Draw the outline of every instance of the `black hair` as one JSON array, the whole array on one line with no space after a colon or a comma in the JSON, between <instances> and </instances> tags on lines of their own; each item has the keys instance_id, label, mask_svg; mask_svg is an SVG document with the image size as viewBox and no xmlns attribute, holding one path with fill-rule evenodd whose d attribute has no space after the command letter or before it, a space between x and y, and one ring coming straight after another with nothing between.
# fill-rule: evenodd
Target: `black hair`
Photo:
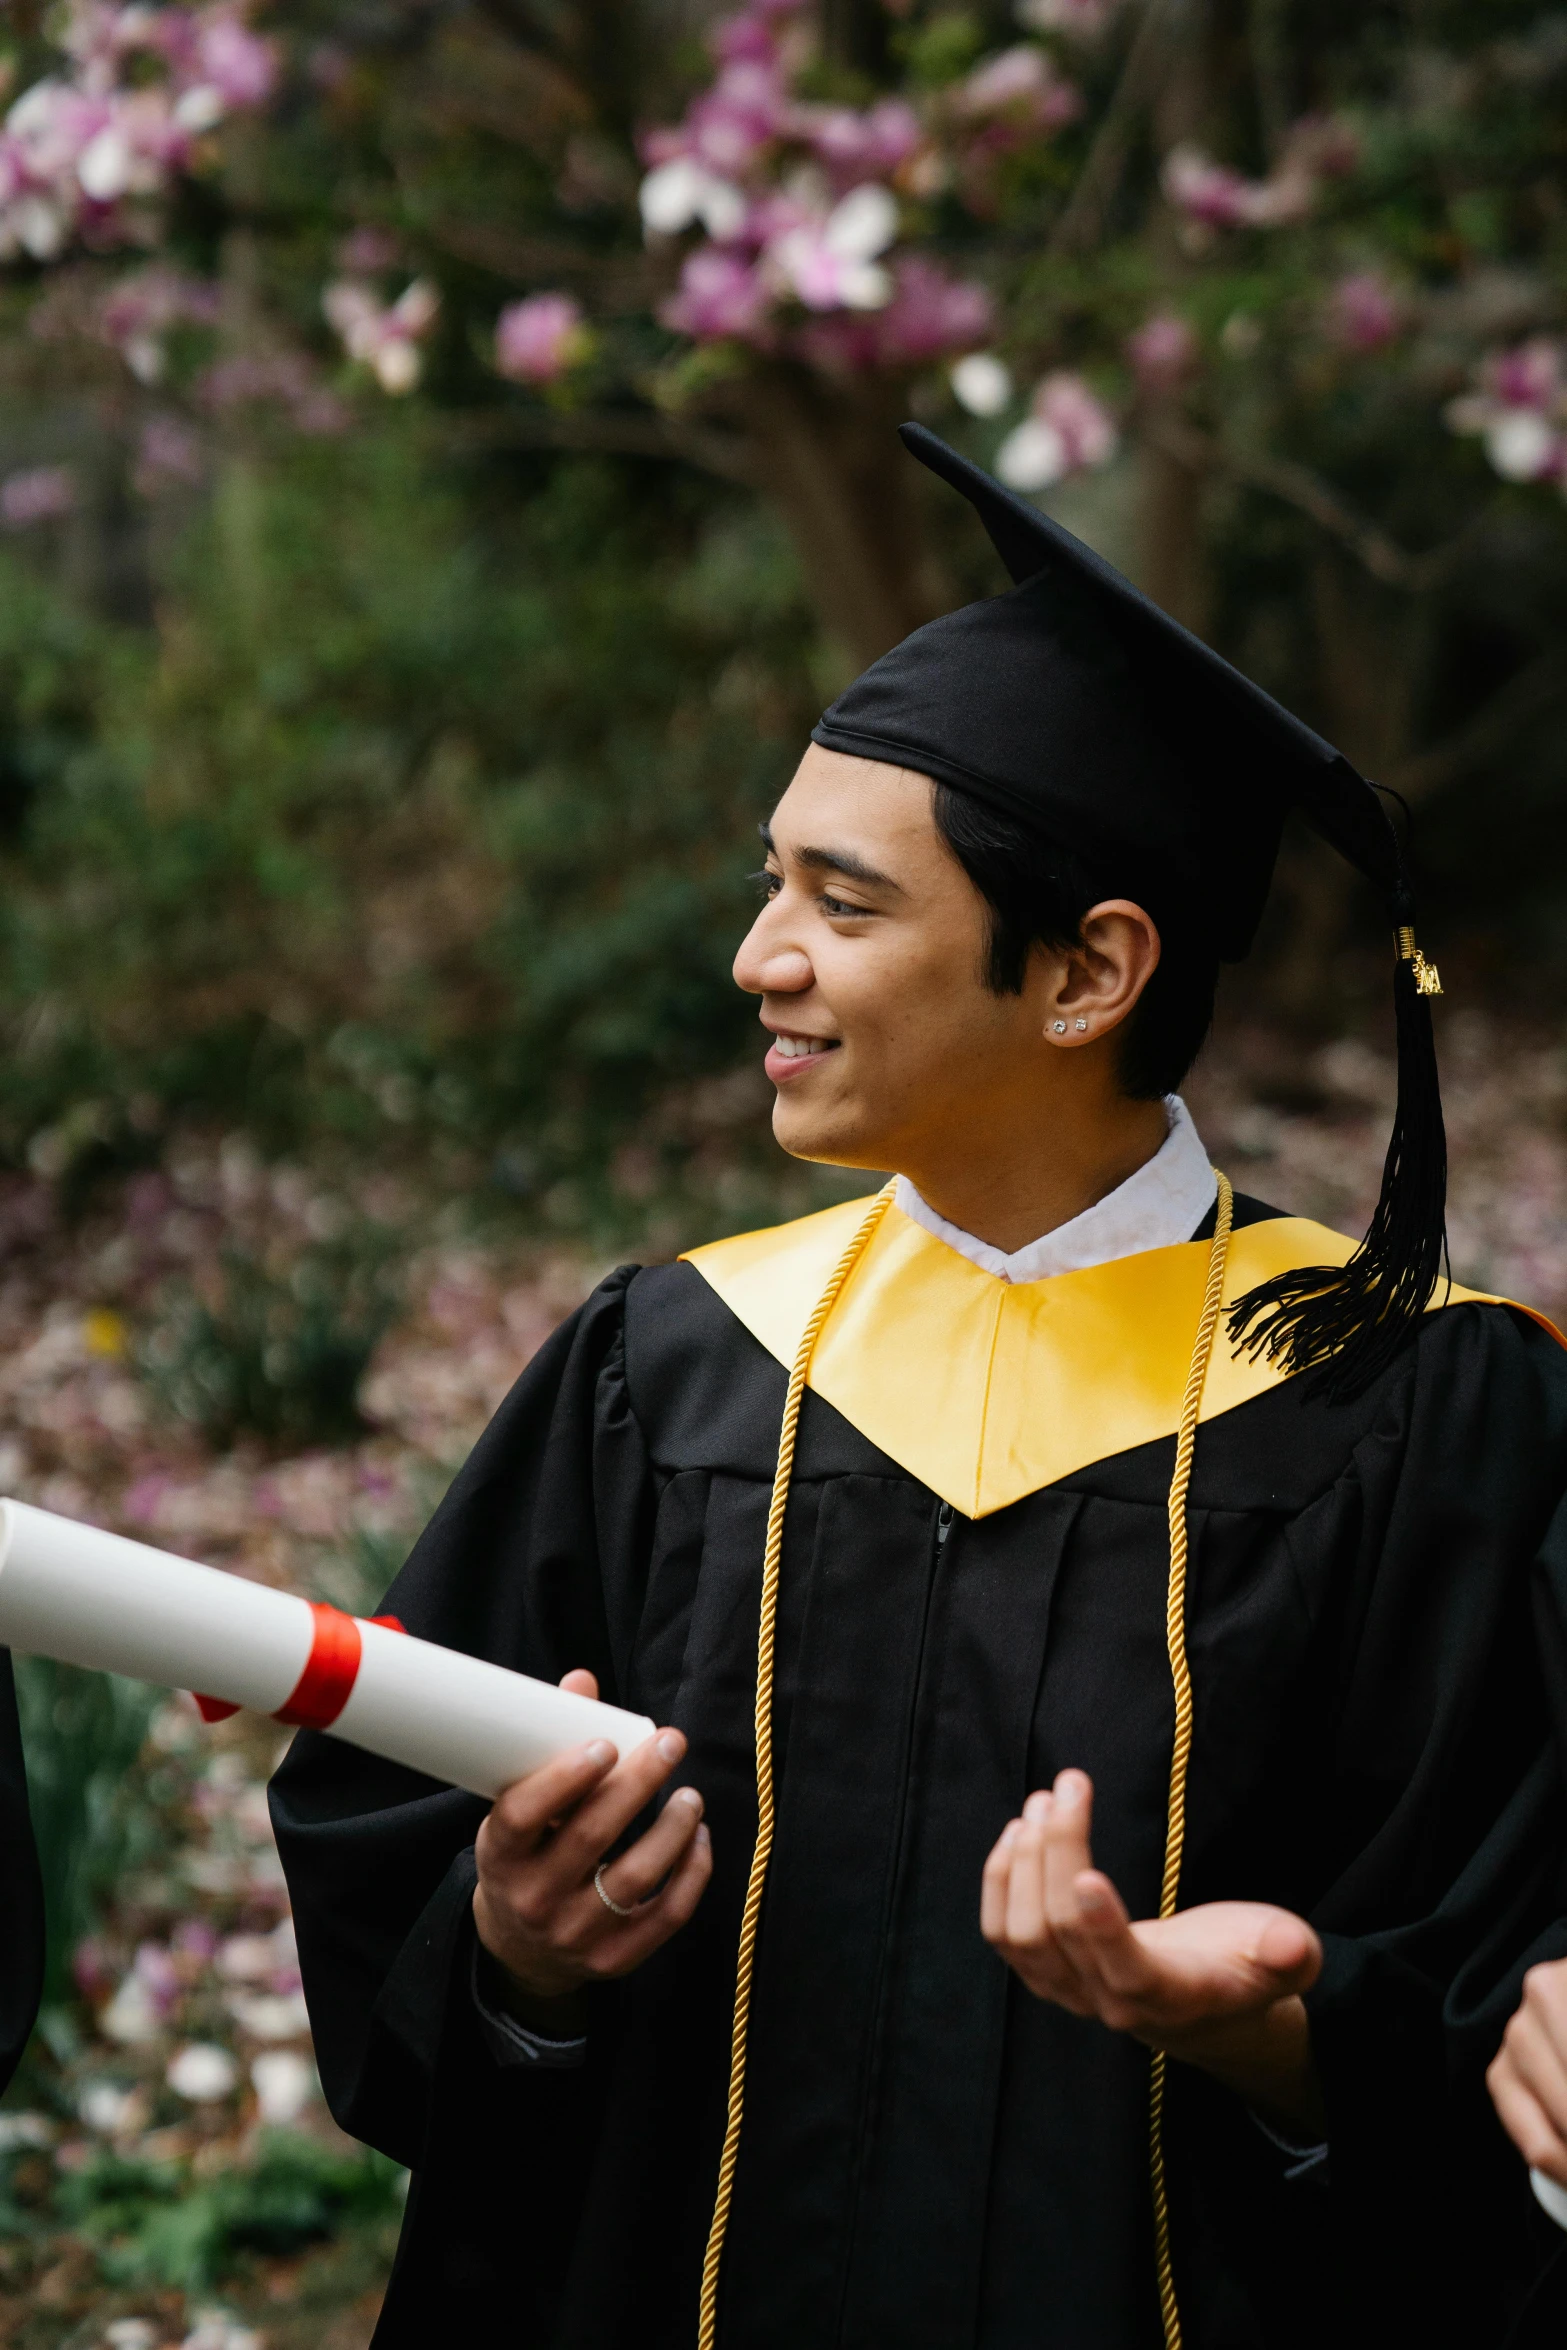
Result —
<instances>
[{"instance_id":1,"label":"black hair","mask_svg":"<svg viewBox=\"0 0 1567 2350\"><path fill-rule=\"evenodd\" d=\"M1130 1099L1157 1099L1177 1091L1196 1058L1212 1023L1219 964L1217 950L1200 938L1188 912L1134 871L1068 850L1042 833L941 782L935 783L934 816L938 832L990 909L990 937L983 977L994 994L1021 994L1032 946L1067 947L1079 942L1084 915L1107 898L1124 897L1143 906L1160 930L1161 959L1121 1031L1120 1078Z\"/></svg>"}]
</instances>

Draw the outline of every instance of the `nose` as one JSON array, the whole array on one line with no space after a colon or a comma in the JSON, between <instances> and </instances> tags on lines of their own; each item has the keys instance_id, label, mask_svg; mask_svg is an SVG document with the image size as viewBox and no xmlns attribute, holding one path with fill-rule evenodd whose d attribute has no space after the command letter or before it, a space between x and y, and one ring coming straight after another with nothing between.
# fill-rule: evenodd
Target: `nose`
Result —
<instances>
[{"instance_id":1,"label":"nose","mask_svg":"<svg viewBox=\"0 0 1567 2350\"><path fill-rule=\"evenodd\" d=\"M774 934L775 906L764 907L737 953L733 967L734 981L743 991L759 995L803 993L814 984L814 971L805 950Z\"/></svg>"}]
</instances>

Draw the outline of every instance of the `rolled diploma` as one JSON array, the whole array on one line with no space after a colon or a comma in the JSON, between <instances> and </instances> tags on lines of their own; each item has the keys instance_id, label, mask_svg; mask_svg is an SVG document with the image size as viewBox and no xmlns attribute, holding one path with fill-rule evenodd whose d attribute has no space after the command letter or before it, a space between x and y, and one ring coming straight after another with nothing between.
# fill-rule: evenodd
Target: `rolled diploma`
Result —
<instances>
[{"instance_id":1,"label":"rolled diploma","mask_svg":"<svg viewBox=\"0 0 1567 2350\"><path fill-rule=\"evenodd\" d=\"M11 1500L0 1501L0 1642L26 1653L204 1694L271 1715L289 1702L311 1654L316 1622L308 1601ZM648 1719L359 1618L361 1661L350 1693L329 1732L367 1751L488 1798L559 1752L602 1737L624 1754L654 1733Z\"/></svg>"},{"instance_id":2,"label":"rolled diploma","mask_svg":"<svg viewBox=\"0 0 1567 2350\"><path fill-rule=\"evenodd\" d=\"M1559 2227L1567 2230L1567 2189L1538 2169L1531 2167L1530 2176L1533 2191L1539 2204Z\"/></svg>"}]
</instances>

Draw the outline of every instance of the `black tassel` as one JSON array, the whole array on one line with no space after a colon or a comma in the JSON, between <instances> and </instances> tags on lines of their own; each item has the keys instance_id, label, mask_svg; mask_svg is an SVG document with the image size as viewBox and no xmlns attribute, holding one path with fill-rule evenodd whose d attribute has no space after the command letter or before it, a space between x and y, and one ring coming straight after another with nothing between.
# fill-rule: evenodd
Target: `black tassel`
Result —
<instances>
[{"instance_id":1,"label":"black tassel","mask_svg":"<svg viewBox=\"0 0 1567 2350\"><path fill-rule=\"evenodd\" d=\"M1306 1393L1342 1403L1364 1393L1413 1338L1444 1270L1447 1155L1430 1005L1430 993L1439 992L1436 976L1414 947L1410 893L1402 886L1392 901L1398 948L1394 982L1398 1080L1396 1112L1377 1205L1365 1238L1344 1267L1303 1267L1260 1284L1234 1303L1226 1320L1235 1351L1283 1363L1289 1373L1317 1372Z\"/></svg>"}]
</instances>

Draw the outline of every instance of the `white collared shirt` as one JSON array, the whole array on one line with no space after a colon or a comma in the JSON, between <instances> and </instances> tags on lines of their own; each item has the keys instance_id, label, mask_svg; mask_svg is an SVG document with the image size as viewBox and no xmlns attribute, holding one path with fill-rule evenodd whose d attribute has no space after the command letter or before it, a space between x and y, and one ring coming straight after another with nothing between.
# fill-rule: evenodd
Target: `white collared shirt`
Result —
<instances>
[{"instance_id":1,"label":"white collared shirt","mask_svg":"<svg viewBox=\"0 0 1567 2350\"><path fill-rule=\"evenodd\" d=\"M946 1221L929 1206L906 1176L898 1176L894 1203L904 1215L982 1269L1011 1284L1032 1282L1190 1240L1216 1201L1215 1174L1188 1110L1178 1095L1164 1100L1169 1123L1166 1139L1154 1156L1111 1192L1072 1219L1012 1253L1003 1252Z\"/></svg>"}]
</instances>

